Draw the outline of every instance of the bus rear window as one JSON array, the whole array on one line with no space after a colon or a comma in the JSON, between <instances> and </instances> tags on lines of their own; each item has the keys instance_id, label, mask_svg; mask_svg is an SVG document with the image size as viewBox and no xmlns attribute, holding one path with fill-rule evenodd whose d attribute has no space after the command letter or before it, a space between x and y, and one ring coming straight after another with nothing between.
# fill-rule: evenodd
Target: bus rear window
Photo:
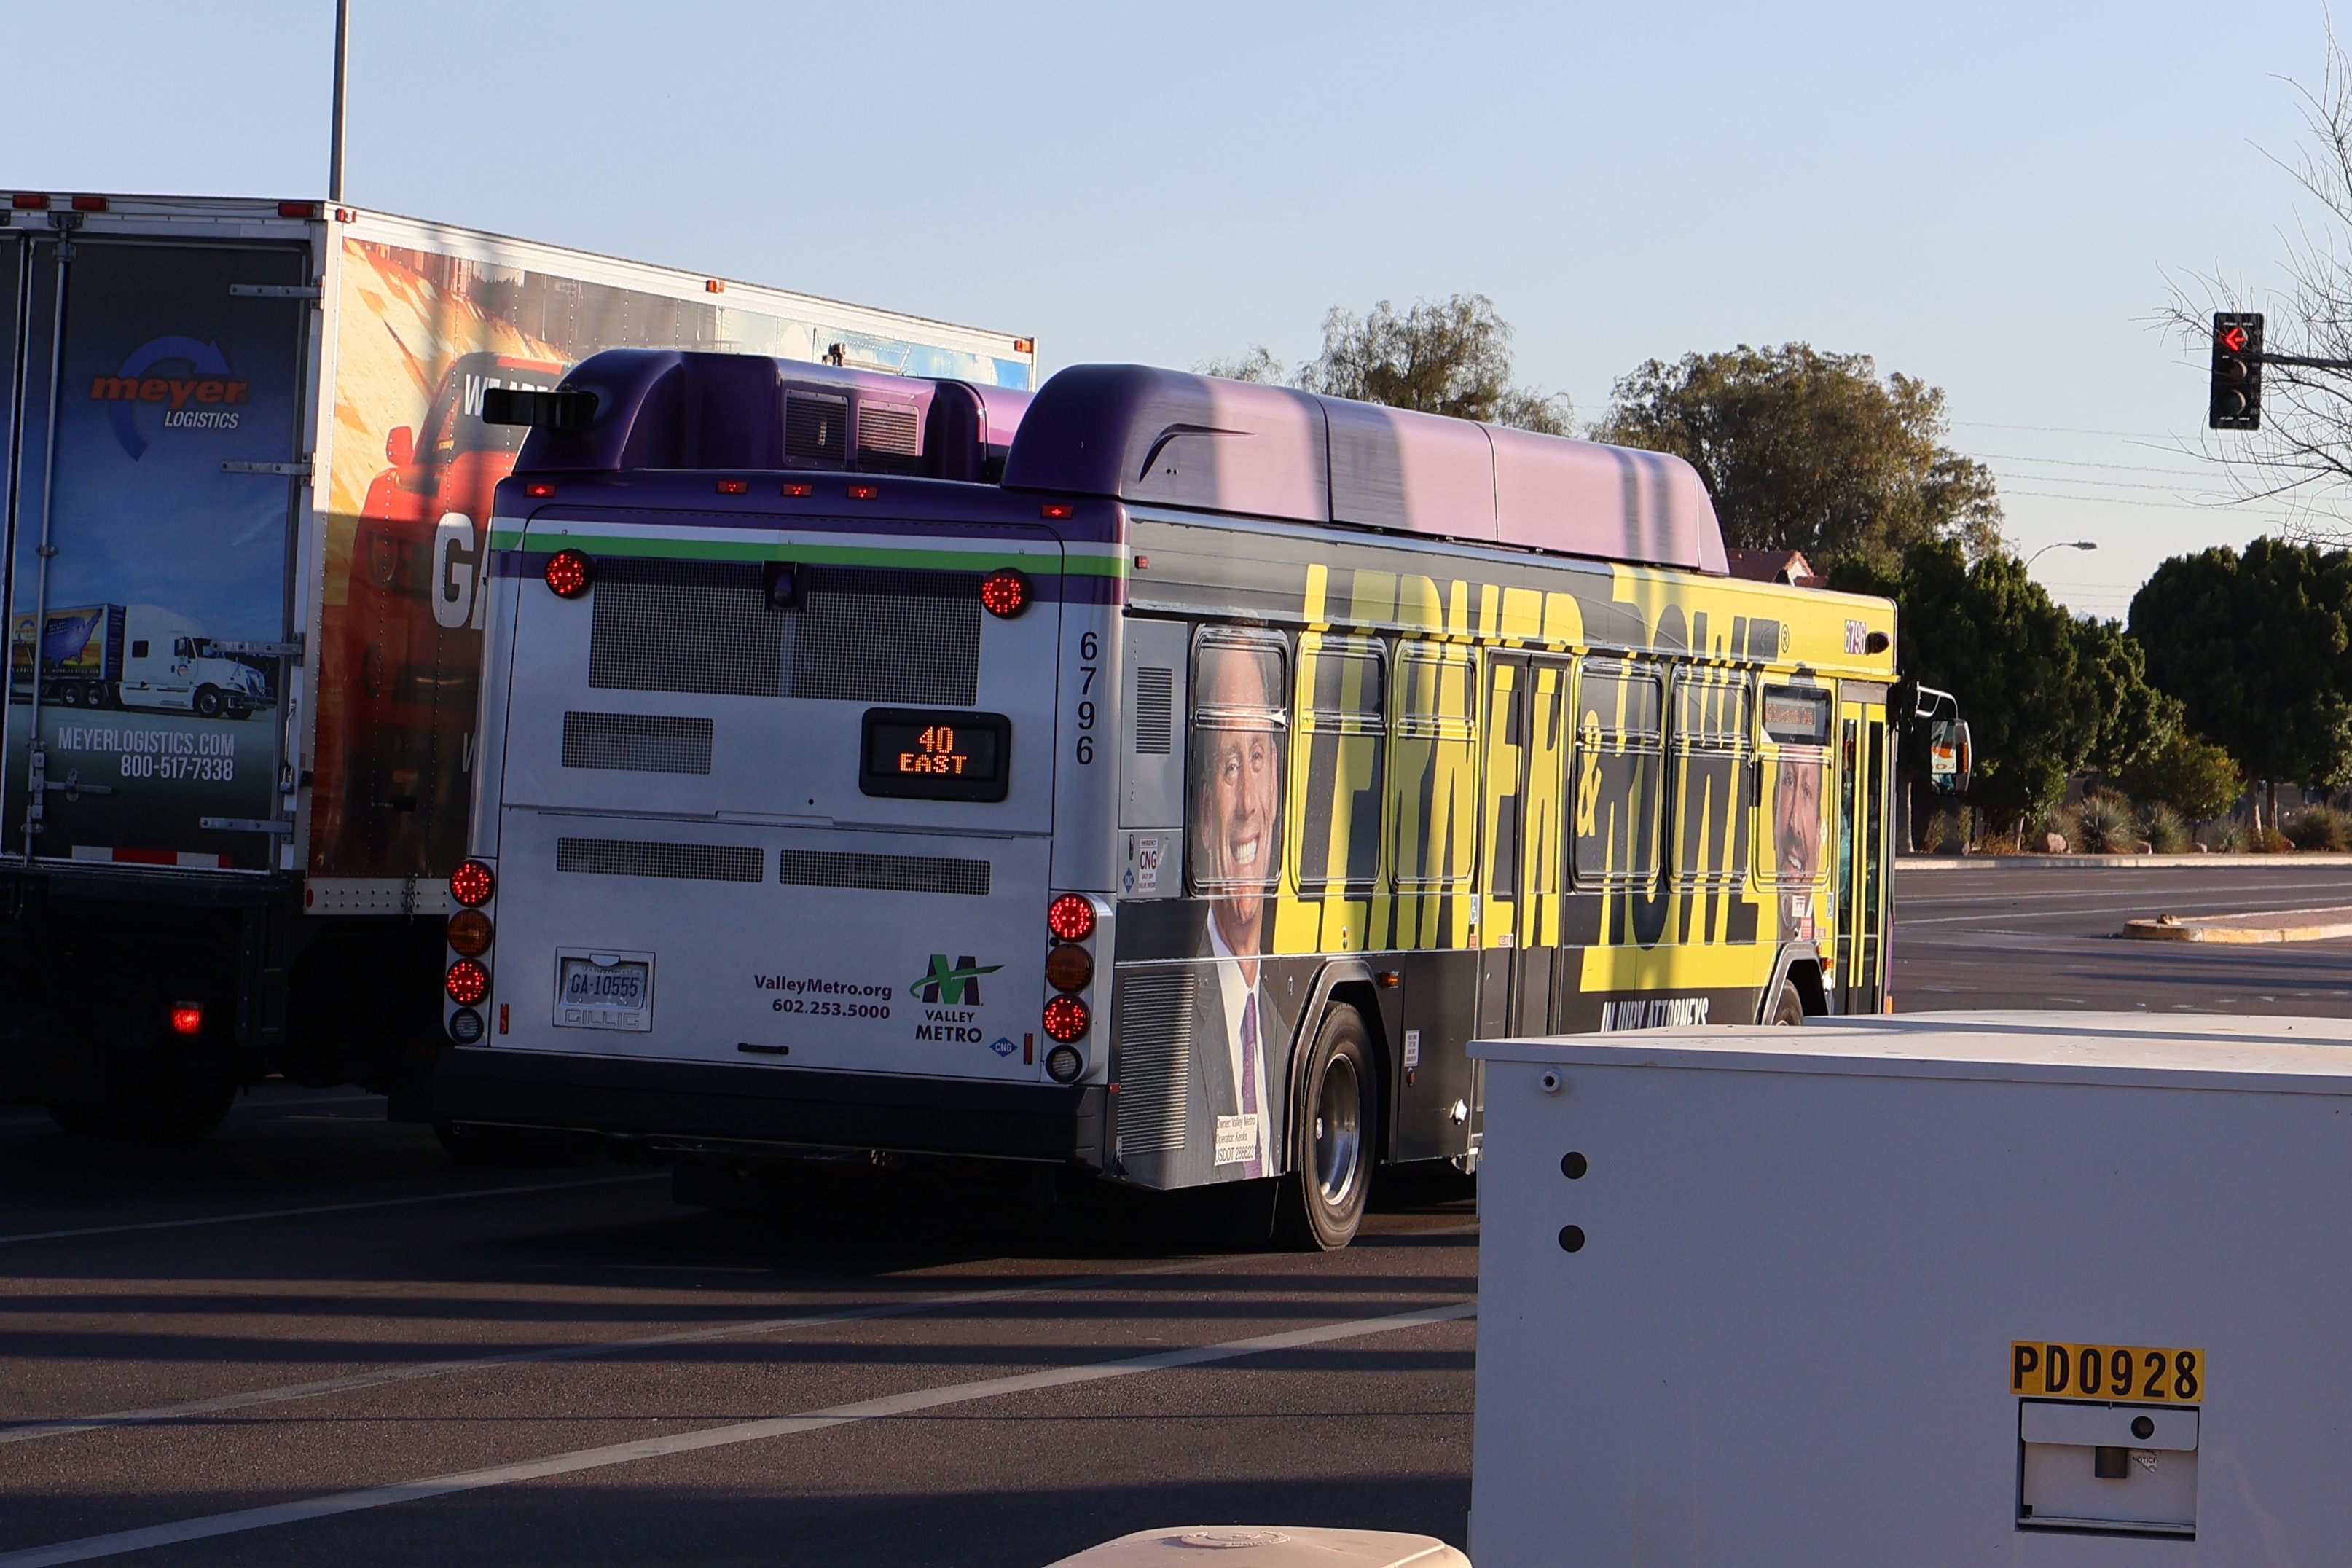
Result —
<instances>
[{"instance_id":1,"label":"bus rear window","mask_svg":"<svg viewBox=\"0 0 2352 1568\"><path fill-rule=\"evenodd\" d=\"M1765 686L1763 692L1762 711L1764 734L1774 742L1790 745L1826 746L1830 736L1830 700L1827 691L1814 688Z\"/></svg>"}]
</instances>

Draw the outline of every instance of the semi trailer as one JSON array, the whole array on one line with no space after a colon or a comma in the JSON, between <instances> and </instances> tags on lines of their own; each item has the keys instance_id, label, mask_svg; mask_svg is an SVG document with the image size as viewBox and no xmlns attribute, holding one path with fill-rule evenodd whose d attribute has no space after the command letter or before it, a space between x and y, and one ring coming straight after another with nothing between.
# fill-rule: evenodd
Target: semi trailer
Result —
<instances>
[{"instance_id":1,"label":"semi trailer","mask_svg":"<svg viewBox=\"0 0 2352 1568\"><path fill-rule=\"evenodd\" d=\"M1034 376L1029 339L318 200L16 192L0 193L0 578L12 643L0 767L0 1093L44 1100L68 1127L188 1135L215 1126L238 1087L272 1073L313 1085L356 1083L388 1095L394 1117L425 1117L449 873L462 857L475 739L488 500L521 436L480 418L484 395L552 388L570 365L604 348L753 352L805 365L811 384L887 384L905 376L1018 395ZM839 437L838 467L917 472L989 462L988 431L937 432L888 421ZM666 416L692 423L725 411L678 407Z\"/></svg>"}]
</instances>

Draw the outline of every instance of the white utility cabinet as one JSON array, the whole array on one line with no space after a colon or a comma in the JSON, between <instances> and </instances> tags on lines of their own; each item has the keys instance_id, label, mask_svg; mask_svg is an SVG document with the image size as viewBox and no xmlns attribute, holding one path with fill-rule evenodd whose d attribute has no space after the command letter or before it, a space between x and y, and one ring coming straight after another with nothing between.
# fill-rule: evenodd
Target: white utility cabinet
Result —
<instances>
[{"instance_id":1,"label":"white utility cabinet","mask_svg":"<svg viewBox=\"0 0 2352 1568\"><path fill-rule=\"evenodd\" d=\"M1486 1042L1481 1268L1470 1556L1481 1568L1942 1564L2318 1564L2352 1556L2352 1022L2296 1018L1990 1012L1822 1020L1798 1029L1745 1026Z\"/></svg>"}]
</instances>

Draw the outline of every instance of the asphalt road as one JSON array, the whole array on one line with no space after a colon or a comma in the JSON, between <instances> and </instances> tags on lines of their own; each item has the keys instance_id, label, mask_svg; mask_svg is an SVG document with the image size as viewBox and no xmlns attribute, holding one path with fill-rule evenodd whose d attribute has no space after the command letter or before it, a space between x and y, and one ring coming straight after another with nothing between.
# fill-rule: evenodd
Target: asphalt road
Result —
<instances>
[{"instance_id":1,"label":"asphalt road","mask_svg":"<svg viewBox=\"0 0 2352 1568\"><path fill-rule=\"evenodd\" d=\"M2158 869L2019 868L1897 869L1895 998L1899 1011L2016 1007L2352 1016L2352 941L2248 945L2144 942L2117 935L2130 918L2322 908L2352 904L2352 864L2288 860L2279 867Z\"/></svg>"},{"instance_id":2,"label":"asphalt road","mask_svg":"<svg viewBox=\"0 0 2352 1568\"><path fill-rule=\"evenodd\" d=\"M138 1555L139 1564L770 1564L782 1559L913 1568L1029 1568L1129 1530L1189 1522L1342 1523L1465 1537L1476 1246L1473 1205L1458 1187L1391 1188L1354 1248L1332 1257L1209 1251L1152 1214L1030 1213L1015 1194L866 1181L835 1189L797 1218L737 1223L672 1205L662 1173L607 1164L497 1172L455 1167L422 1129L389 1126L368 1097L271 1087L247 1098L215 1138L192 1150L145 1152L67 1140L30 1108L0 1109L0 1568ZM2019 1006L2352 1012L2352 942L2242 948L2127 942L2112 936L2130 916L2352 904L2352 869L2288 863L2275 869L1899 871L1896 992L1903 1008Z\"/></svg>"}]
</instances>

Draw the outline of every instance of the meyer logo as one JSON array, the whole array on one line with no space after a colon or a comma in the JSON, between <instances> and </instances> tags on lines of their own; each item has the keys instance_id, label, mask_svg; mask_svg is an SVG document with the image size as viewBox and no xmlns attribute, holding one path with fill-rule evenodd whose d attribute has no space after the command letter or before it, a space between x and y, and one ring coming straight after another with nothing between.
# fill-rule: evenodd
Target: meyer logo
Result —
<instances>
[{"instance_id":1,"label":"meyer logo","mask_svg":"<svg viewBox=\"0 0 2352 1568\"><path fill-rule=\"evenodd\" d=\"M930 954L929 972L908 986L909 994L919 1001L952 1005L977 1005L982 1002L979 977L1000 971L1003 965L978 966L972 955L961 955L951 968L946 954Z\"/></svg>"},{"instance_id":2,"label":"meyer logo","mask_svg":"<svg viewBox=\"0 0 2352 1568\"><path fill-rule=\"evenodd\" d=\"M111 426L125 452L137 461L150 445L138 427L134 416L138 405L162 405L165 428L237 429L240 405L247 404L250 382L236 379L218 344L175 334L151 339L130 353L116 374L92 378L90 399L107 404ZM188 366L194 374L187 375L150 374L151 370L176 363Z\"/></svg>"}]
</instances>

